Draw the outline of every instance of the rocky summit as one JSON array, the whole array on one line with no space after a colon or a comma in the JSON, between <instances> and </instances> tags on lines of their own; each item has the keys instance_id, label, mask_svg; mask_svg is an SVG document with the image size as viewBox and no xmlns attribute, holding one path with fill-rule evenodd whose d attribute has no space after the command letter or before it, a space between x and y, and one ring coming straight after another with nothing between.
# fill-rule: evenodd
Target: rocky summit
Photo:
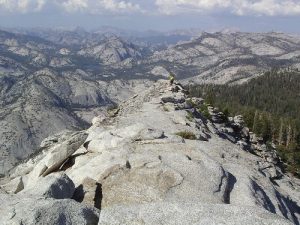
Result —
<instances>
[{"instance_id":1,"label":"rocky summit","mask_svg":"<svg viewBox=\"0 0 300 225\"><path fill-rule=\"evenodd\" d=\"M1 202L0 211L1 219L0 224L37 225L43 224L80 225L84 224L115 225L133 224L138 225L163 224L182 225L199 224L258 225L284 225L300 223L300 181L282 172L280 158L273 152L266 152L264 143L245 127L241 116L227 118L215 108L206 105L201 98L189 98L187 91L178 83L171 85L167 81L159 80L148 89L134 96L104 116L94 118L91 128L78 132L67 132L49 137L42 142L40 152L11 170L8 177L2 178L0 193ZM198 109L207 107L207 114Z\"/></svg>"}]
</instances>

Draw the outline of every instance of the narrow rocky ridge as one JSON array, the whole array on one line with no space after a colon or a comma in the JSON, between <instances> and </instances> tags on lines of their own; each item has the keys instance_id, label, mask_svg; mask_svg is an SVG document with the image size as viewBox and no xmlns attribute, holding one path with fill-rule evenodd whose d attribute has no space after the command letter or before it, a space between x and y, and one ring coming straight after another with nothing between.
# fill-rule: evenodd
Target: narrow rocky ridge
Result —
<instances>
[{"instance_id":1,"label":"narrow rocky ridge","mask_svg":"<svg viewBox=\"0 0 300 225\"><path fill-rule=\"evenodd\" d=\"M188 97L187 93L180 84L169 85L167 81L162 80L157 82L150 88L131 98L109 113L108 117L100 116L93 119L93 125L84 132L66 133L47 138L42 143L43 151L12 170L10 176L1 180L0 197L2 201L0 213L5 215L0 224L150 224L282 224L300 224L300 181L283 173L280 168L280 160L275 153L266 151L264 144L244 126L241 116L227 119L213 107L208 108L210 119L205 118L205 114L198 109L204 104L203 99ZM45 211L50 206L51 210Z\"/></svg>"}]
</instances>

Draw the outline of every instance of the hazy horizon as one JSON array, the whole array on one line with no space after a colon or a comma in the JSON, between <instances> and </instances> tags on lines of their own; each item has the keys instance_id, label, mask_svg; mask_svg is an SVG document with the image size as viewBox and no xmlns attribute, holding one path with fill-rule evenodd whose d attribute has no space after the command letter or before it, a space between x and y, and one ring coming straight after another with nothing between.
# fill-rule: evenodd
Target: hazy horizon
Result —
<instances>
[{"instance_id":1,"label":"hazy horizon","mask_svg":"<svg viewBox=\"0 0 300 225\"><path fill-rule=\"evenodd\" d=\"M207 31L217 31L225 29L229 29L247 32L268 32L272 31L290 33L300 34L298 23L300 20L300 2L295 0L262 0L258 1L246 0L226 0L222 1L218 0L172 0L151 0L147 1L143 0L90 0L12 0L0 0L0 26L7 28L33 28L38 27L53 28L62 27L66 28L75 27L81 27L87 30L99 28L103 26L107 26L131 30L143 31L152 30L162 31L166 30L185 29L195 28Z\"/></svg>"}]
</instances>

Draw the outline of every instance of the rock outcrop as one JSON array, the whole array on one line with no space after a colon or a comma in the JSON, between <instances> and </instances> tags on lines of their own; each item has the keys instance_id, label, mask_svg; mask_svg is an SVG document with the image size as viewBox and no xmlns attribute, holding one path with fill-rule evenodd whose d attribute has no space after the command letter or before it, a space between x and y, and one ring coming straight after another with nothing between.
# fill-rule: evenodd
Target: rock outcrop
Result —
<instances>
[{"instance_id":1,"label":"rock outcrop","mask_svg":"<svg viewBox=\"0 0 300 225\"><path fill-rule=\"evenodd\" d=\"M83 205L71 199L75 190L73 182L64 174L53 174L39 180L33 188L27 189L24 190L15 195L11 195L3 193L0 193L1 206L0 209L1 219L0 224L3 225L22 224L27 225L43 225L41 224L54 225L62 224L69 225L78 225L82 224L84 225L97 224L99 217L99 212L96 208Z\"/></svg>"},{"instance_id":2,"label":"rock outcrop","mask_svg":"<svg viewBox=\"0 0 300 225\"><path fill-rule=\"evenodd\" d=\"M46 198L65 199L71 199L75 191L75 187L73 182L72 181L67 175L58 173L54 173L56 174L51 174L48 176L40 179L33 185L29 188L27 188L19 193L22 195L29 196L42 196Z\"/></svg>"},{"instance_id":3,"label":"rock outcrop","mask_svg":"<svg viewBox=\"0 0 300 225\"><path fill-rule=\"evenodd\" d=\"M87 134L80 132L71 135L68 140L67 140L60 144L54 146L51 150L35 167L32 172L33 176L33 177L30 178L36 178L40 176L45 176L57 169L72 155L85 141L87 137Z\"/></svg>"},{"instance_id":4,"label":"rock outcrop","mask_svg":"<svg viewBox=\"0 0 300 225\"><path fill-rule=\"evenodd\" d=\"M264 224L299 224L300 214L300 181L283 173L276 177L264 166L280 171L277 163L256 154L252 147L251 136L243 124L242 117L236 117L224 122L224 115L220 114L217 109L208 108L211 117L205 114L198 106L204 104L203 99L190 99L183 88L177 82L172 86L166 81L158 81L150 88L131 98L119 107L110 117L94 119L93 125L84 132L89 135L72 145L72 141L78 134L69 134L64 138L51 138L44 142L46 149L32 160L21 164L10 173L11 179L18 177L24 182L24 190L12 195L1 194L5 207L0 209L1 216L5 212L4 224L14 221L20 221L24 224L41 224L42 220L47 224L50 218L58 224L155 224ZM63 165L45 173L40 173L40 165L50 158L61 164L61 158L52 157L54 153L61 151L66 161ZM31 220L37 214L42 215L39 219ZM23 215L26 209L34 214ZM67 154L63 153L65 149L73 149ZM17 215L9 216L7 209ZM98 209L102 211L98 223ZM45 207L54 207L45 213ZM33 193L43 197L38 199ZM36 205L31 204L36 199ZM60 223L58 217L65 223Z\"/></svg>"}]
</instances>

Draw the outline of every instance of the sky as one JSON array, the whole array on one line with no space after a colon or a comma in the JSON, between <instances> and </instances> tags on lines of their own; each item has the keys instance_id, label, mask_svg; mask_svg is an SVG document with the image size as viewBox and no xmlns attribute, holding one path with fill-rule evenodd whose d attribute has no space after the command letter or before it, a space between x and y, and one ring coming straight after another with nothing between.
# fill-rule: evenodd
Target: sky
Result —
<instances>
[{"instance_id":1,"label":"sky","mask_svg":"<svg viewBox=\"0 0 300 225\"><path fill-rule=\"evenodd\" d=\"M239 31L263 32L276 31L300 34L300 0L0 0L0 27L63 27L67 28L78 27L82 27L86 29L96 29L103 26L111 26L125 29L136 30L168 30L192 28L196 28L208 31L216 31L226 29L241 30Z\"/></svg>"}]
</instances>

